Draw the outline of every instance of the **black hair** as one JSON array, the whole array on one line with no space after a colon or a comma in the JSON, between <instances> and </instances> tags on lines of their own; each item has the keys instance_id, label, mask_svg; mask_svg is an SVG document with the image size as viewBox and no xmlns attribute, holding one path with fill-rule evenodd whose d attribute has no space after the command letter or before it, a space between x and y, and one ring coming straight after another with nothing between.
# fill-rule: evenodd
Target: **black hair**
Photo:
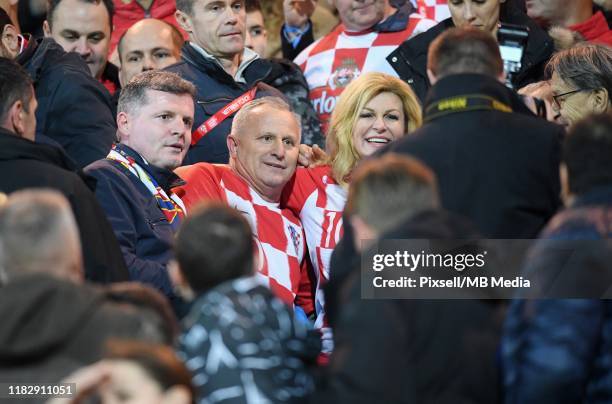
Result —
<instances>
[{"instance_id":1,"label":"black hair","mask_svg":"<svg viewBox=\"0 0 612 404\"><path fill-rule=\"evenodd\" d=\"M19 64L12 60L0 56L0 123L6 120L8 112L15 102L20 100L23 104L24 111L28 112L31 99L34 95L32 80L28 74Z\"/></svg>"},{"instance_id":2,"label":"black hair","mask_svg":"<svg viewBox=\"0 0 612 404\"><path fill-rule=\"evenodd\" d=\"M250 226L244 217L235 210L225 205L208 202L198 208L188 217L178 233L175 245L176 258L182 273L193 290L197 293L202 293L227 280L238 278L253 273L253 267L254 253L252 232Z\"/></svg>"}]
</instances>

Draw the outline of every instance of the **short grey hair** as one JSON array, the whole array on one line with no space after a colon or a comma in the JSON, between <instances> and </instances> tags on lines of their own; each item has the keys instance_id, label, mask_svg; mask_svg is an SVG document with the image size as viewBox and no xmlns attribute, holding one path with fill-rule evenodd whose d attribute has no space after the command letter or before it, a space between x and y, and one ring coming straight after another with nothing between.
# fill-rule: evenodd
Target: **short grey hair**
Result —
<instances>
[{"instance_id":1,"label":"short grey hair","mask_svg":"<svg viewBox=\"0 0 612 404\"><path fill-rule=\"evenodd\" d=\"M8 281L22 274L35 273L46 273L69 279L82 278L82 254L78 228L69 203L65 197L57 191L46 189L31 189L12 193L0 210L0 267Z\"/></svg>"},{"instance_id":2,"label":"short grey hair","mask_svg":"<svg viewBox=\"0 0 612 404\"><path fill-rule=\"evenodd\" d=\"M196 90L194 85L188 81L183 79L177 74L170 72L156 70L154 71L148 71L140 73L133 77L127 85L122 88L118 102L117 112L131 112L136 110L140 106L148 104L147 91L151 90L164 92L177 95L188 95L195 100Z\"/></svg>"},{"instance_id":3,"label":"short grey hair","mask_svg":"<svg viewBox=\"0 0 612 404\"><path fill-rule=\"evenodd\" d=\"M580 44L566 50L554 54L547 65L546 70L551 77L554 72L565 82L572 85L577 89L589 90L606 89L610 97L612 94L612 50L609 46L589 43L590 44Z\"/></svg>"},{"instance_id":4,"label":"short grey hair","mask_svg":"<svg viewBox=\"0 0 612 404\"><path fill-rule=\"evenodd\" d=\"M258 98L245 104L236 114L232 123L231 133L235 136L250 130L248 122L248 118L251 112L255 109L262 106L269 106L275 110L291 112L298 125L299 131L301 137L301 117L295 113L289 104L282 98L275 96L267 96Z\"/></svg>"}]
</instances>

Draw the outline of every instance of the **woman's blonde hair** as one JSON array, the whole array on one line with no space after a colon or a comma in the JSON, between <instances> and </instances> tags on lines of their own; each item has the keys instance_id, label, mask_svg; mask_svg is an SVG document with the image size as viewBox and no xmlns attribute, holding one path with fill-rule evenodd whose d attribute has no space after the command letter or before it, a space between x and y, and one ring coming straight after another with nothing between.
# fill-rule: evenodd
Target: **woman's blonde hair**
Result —
<instances>
[{"instance_id":1,"label":"woman's blonde hair","mask_svg":"<svg viewBox=\"0 0 612 404\"><path fill-rule=\"evenodd\" d=\"M350 173L362 156L358 154L353 143L353 131L360 113L368 102L381 93L389 92L398 96L402 102L406 123L406 134L421 126L422 121L420 103L409 85L397 78L383 73L371 72L362 75L348 85L341 95L332 114L326 141L326 149L328 156L326 163L331 166L334 179L341 185L346 185Z\"/></svg>"}]
</instances>

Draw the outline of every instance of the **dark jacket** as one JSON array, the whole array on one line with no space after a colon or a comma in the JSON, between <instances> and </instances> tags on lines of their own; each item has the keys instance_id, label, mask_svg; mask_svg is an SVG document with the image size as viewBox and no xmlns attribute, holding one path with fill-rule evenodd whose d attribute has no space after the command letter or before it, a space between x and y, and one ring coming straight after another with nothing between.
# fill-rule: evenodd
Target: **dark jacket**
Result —
<instances>
[{"instance_id":1,"label":"dark jacket","mask_svg":"<svg viewBox=\"0 0 612 404\"><path fill-rule=\"evenodd\" d=\"M158 337L149 327L153 322L136 310L110 301L100 289L87 285L79 285L44 274L31 274L16 278L0 288L0 316L2 323L0 330L0 382L32 383L36 382L57 383L73 371L102 359L107 338L141 339L159 343ZM20 402L41 403L41 396Z\"/></svg>"},{"instance_id":2,"label":"dark jacket","mask_svg":"<svg viewBox=\"0 0 612 404\"><path fill-rule=\"evenodd\" d=\"M330 324L334 331L335 348L313 398L312 403L421 403L425 404L466 403L494 404L499 402L499 386L495 355L501 332L502 310L492 301L462 300L449 301L361 299L361 255L346 249L342 257L335 256L341 251L334 250L330 272L331 279L325 290ZM396 239L424 238L441 239L458 239L475 237L477 233L469 223L448 213L436 211L422 213L404 222L381 238ZM336 263L351 267L351 271L341 270L344 275L337 279ZM352 243L345 235L342 242Z\"/></svg>"},{"instance_id":3,"label":"dark jacket","mask_svg":"<svg viewBox=\"0 0 612 404\"><path fill-rule=\"evenodd\" d=\"M111 282L128 280L128 273L116 239L104 213L91 190L85 184L84 179L93 185L90 179L77 175L72 162L60 149L47 145L35 143L19 137L0 127L0 169L3 174L0 180L0 191L6 193L29 188L50 188L61 192L69 201L76 219L80 234L83 253L86 278L96 282Z\"/></svg>"},{"instance_id":4,"label":"dark jacket","mask_svg":"<svg viewBox=\"0 0 612 404\"><path fill-rule=\"evenodd\" d=\"M441 33L454 26L452 19L448 18L429 30L414 37L404 42L387 57L388 62L396 71L401 79L410 84L419 99L423 102L431 85L427 76L427 57L429 46ZM523 56L521 69L519 73L515 75L513 83L516 90L526 85L543 79L544 73L544 67L554 51L554 43L547 33L521 11L509 7L507 11L500 16L500 22L527 26L530 32Z\"/></svg>"},{"instance_id":5,"label":"dark jacket","mask_svg":"<svg viewBox=\"0 0 612 404\"><path fill-rule=\"evenodd\" d=\"M319 350L319 336L308 331L303 323L295 319L291 308L274 296L270 289L260 283L257 276L226 281L197 297L189 314L183 321L184 332L180 339L179 349L196 380L200 402L214 401L224 391L232 391L229 403L296 403L312 391L312 380L306 366L313 363ZM310 344L313 337L315 344Z\"/></svg>"},{"instance_id":6,"label":"dark jacket","mask_svg":"<svg viewBox=\"0 0 612 404\"><path fill-rule=\"evenodd\" d=\"M118 240L132 280L154 286L171 299L175 297L167 270L167 263L173 257L172 246L175 232L158 205L156 199L141 181L118 162L107 159L102 159L86 167L85 172L98 180L95 194L113 228ZM180 178L170 171L154 167L145 163L140 155L125 145L117 145L151 175L169 196L171 187L185 184Z\"/></svg>"},{"instance_id":7,"label":"dark jacket","mask_svg":"<svg viewBox=\"0 0 612 404\"><path fill-rule=\"evenodd\" d=\"M535 299L531 300L515 300L511 306L505 324L502 353L506 404L551 403L608 403L612 401L612 301L596 299ZM570 291L575 291L577 284L583 285L587 282L599 281L603 291L609 288L612 257L612 248L609 241L612 236L612 185L592 190L576 199L572 206L556 215L541 234L544 239L535 246L526 267L526 276L544 273L554 274L557 285L560 280L571 278L566 283ZM591 240L589 244L581 243L579 249L560 248L559 242L570 246L578 240ZM569 262L567 251L573 251ZM546 244L551 239L556 240L554 244ZM602 276L608 276L602 283Z\"/></svg>"},{"instance_id":8,"label":"dark jacket","mask_svg":"<svg viewBox=\"0 0 612 404\"><path fill-rule=\"evenodd\" d=\"M287 99L295 113L301 117L301 143L309 145L317 144L323 149L325 145L325 140L322 134L318 116L308 97L309 92L309 88L305 78L302 72L298 66L292 62L282 59L272 59L272 68L269 74L263 81L280 91Z\"/></svg>"},{"instance_id":9,"label":"dark jacket","mask_svg":"<svg viewBox=\"0 0 612 404\"><path fill-rule=\"evenodd\" d=\"M246 83L238 83L215 61L205 57L187 42L182 49L182 61L164 69L178 74L195 85L197 90L196 101L195 118L192 131L194 131L208 119L228 104L255 86L259 86L255 97L261 97L265 95L280 95L280 93L269 86L260 82L266 78L272 69L271 63L264 59L256 59L247 66L244 72ZM230 160L226 142L227 136L230 132L233 115L223 121L191 147L183 163L184 165L193 164L199 162L226 163Z\"/></svg>"},{"instance_id":10,"label":"dark jacket","mask_svg":"<svg viewBox=\"0 0 612 404\"><path fill-rule=\"evenodd\" d=\"M105 157L109 151L115 137L116 127L109 94L103 86L92 77L86 64L77 53L67 53L51 38L30 41L28 46L16 61L25 68L33 80L38 106L36 111L37 127L37 142L42 134L49 137L63 147L69 157L75 161L80 168L94 161Z\"/></svg>"},{"instance_id":11,"label":"dark jacket","mask_svg":"<svg viewBox=\"0 0 612 404\"><path fill-rule=\"evenodd\" d=\"M391 144L386 150L403 154L409 154L420 159L430 167L437 176L442 206L446 209L469 218L484 236L494 238L530 238L536 236L560 205L560 184L558 171L560 156L560 142L563 132L562 127L537 118L528 112L516 94L491 77L473 74L445 76L432 87L425 106L424 125L411 134ZM446 110L441 113L436 112L436 104L441 101L462 96L468 94L478 94L495 100L501 106L525 113L477 108L470 110Z\"/></svg>"}]
</instances>

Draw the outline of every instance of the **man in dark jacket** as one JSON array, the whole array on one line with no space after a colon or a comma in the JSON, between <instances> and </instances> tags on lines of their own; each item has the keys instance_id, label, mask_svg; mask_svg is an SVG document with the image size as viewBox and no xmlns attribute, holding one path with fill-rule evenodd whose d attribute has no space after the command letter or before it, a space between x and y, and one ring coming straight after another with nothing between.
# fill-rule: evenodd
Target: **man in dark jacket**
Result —
<instances>
[{"instance_id":1,"label":"man in dark jacket","mask_svg":"<svg viewBox=\"0 0 612 404\"><path fill-rule=\"evenodd\" d=\"M31 39L25 48L19 49L25 45L25 40L17 41L17 32L5 12L0 8L0 33L1 37L0 56L16 60L28 73L34 82L38 107L36 114L37 126L36 141L60 145L79 167L83 167L91 162L104 157L110 149L116 130L112 116L110 99L103 87L92 78L84 61L75 53L67 53L50 38L35 40Z\"/></svg>"},{"instance_id":2,"label":"man in dark jacket","mask_svg":"<svg viewBox=\"0 0 612 404\"><path fill-rule=\"evenodd\" d=\"M182 48L182 61L165 69L177 73L195 85L197 89L195 118L190 149L183 164L193 164L197 162L224 163L229 162L229 155L226 139L230 131L233 115L247 102L257 97L268 95L280 96L279 92L263 82L271 70L271 63L261 58L253 51L244 47L246 13L242 3L238 5L229 0L178 0L176 18L180 25L189 35L189 42ZM214 2L218 5L208 7ZM220 6L224 12L218 11Z\"/></svg>"},{"instance_id":3,"label":"man in dark jacket","mask_svg":"<svg viewBox=\"0 0 612 404\"><path fill-rule=\"evenodd\" d=\"M431 46L428 67L430 80L435 81L424 107L424 124L420 129L390 145L389 151L414 155L432 168L438 177L442 207L472 220L484 236L502 238L533 238L558 208L560 188L558 169L560 141L563 131L561 127L533 116L516 95L502 84L504 75L502 62L497 44L490 34L479 30L453 28L440 35Z\"/></svg>"},{"instance_id":4,"label":"man in dark jacket","mask_svg":"<svg viewBox=\"0 0 612 404\"><path fill-rule=\"evenodd\" d=\"M477 300L447 301L384 299L362 299L361 253L377 244L372 240L391 239L459 239L478 237L477 233L467 221L439 209L434 174L418 160L390 154L364 162L353 174L347 203L345 228L352 237L341 241L352 246L347 250L334 250L329 282L325 290L330 324L334 331L335 348L312 403L420 403L424 404L471 403L493 404L498 402L499 388L495 354L501 332L501 313L495 304ZM342 274L338 276L337 263Z\"/></svg>"},{"instance_id":5,"label":"man in dark jacket","mask_svg":"<svg viewBox=\"0 0 612 404\"><path fill-rule=\"evenodd\" d=\"M175 233L185 213L185 208L180 198L173 193L172 188L185 183L171 171L180 165L189 146L194 110L193 97L196 91L192 84L172 73L160 71L148 71L135 76L122 90L118 105L117 123L120 143L114 146L106 158L93 163L84 169L87 173L97 179L96 196L105 211L117 237L132 279L153 286L170 298L175 298L167 271L167 263L172 257L171 247Z\"/></svg>"},{"instance_id":6,"label":"man in dark jacket","mask_svg":"<svg viewBox=\"0 0 612 404\"><path fill-rule=\"evenodd\" d=\"M59 148L33 142L36 125L35 111L37 103L29 76L18 64L5 58L0 58L0 139L0 168L3 174L0 180L0 192L8 193L26 188L52 188L62 193L70 203L79 228L84 259L86 279L98 282L124 281L128 279L128 274L119 249L115 236L93 194L78 175L72 163Z\"/></svg>"},{"instance_id":7,"label":"man in dark jacket","mask_svg":"<svg viewBox=\"0 0 612 404\"><path fill-rule=\"evenodd\" d=\"M589 297L594 299L547 299L517 300L512 303L506 321L502 349L505 395L505 402L509 404L593 403L612 402L612 301L600 299L610 287L610 275L612 224L612 117L608 114L589 117L571 129L564 144L563 156L564 184L571 195L568 207L551 220L541 235L544 240L537 242L527 263L525 276L553 279L555 287L547 290L560 292L565 288L564 296L556 293L554 297ZM571 261L567 256L571 250Z\"/></svg>"},{"instance_id":8,"label":"man in dark jacket","mask_svg":"<svg viewBox=\"0 0 612 404\"><path fill-rule=\"evenodd\" d=\"M463 20L463 13L456 9L458 6L449 5L452 17L442 21L429 30L406 41L386 58L398 74L400 78L410 84L418 97L423 102L431 85L427 73L427 56L430 45L440 34L453 27L464 27L470 23L477 24L476 18L472 21ZM515 89L519 88L542 79L544 75L544 67L553 52L553 42L546 32L542 29L524 13L511 3L501 3L494 9L499 17L490 16L494 25L492 34L496 35L498 22L523 26L529 28L529 36L525 46L520 71L511 78ZM482 25L481 29L486 30L490 28ZM487 0L489 4L499 0Z\"/></svg>"}]
</instances>

